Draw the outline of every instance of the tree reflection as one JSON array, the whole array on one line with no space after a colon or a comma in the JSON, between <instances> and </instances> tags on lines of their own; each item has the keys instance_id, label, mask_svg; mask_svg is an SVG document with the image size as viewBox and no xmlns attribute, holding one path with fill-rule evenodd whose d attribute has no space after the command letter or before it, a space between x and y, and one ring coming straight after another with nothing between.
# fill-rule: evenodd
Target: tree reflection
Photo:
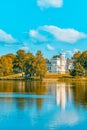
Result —
<instances>
[{"instance_id":1,"label":"tree reflection","mask_svg":"<svg viewBox=\"0 0 87 130\"><path fill-rule=\"evenodd\" d=\"M82 106L86 108L87 108L87 82L74 82L72 83L73 87L72 89L73 91L73 98L75 105L79 107Z\"/></svg>"},{"instance_id":2,"label":"tree reflection","mask_svg":"<svg viewBox=\"0 0 87 130\"><path fill-rule=\"evenodd\" d=\"M66 109L68 104L71 102L74 106L78 107L83 106L85 108L87 108L87 82L73 82L65 82L51 83L36 81L4 81L0 81L0 99L4 99L2 100L6 103L7 100L9 100L8 105L15 104L16 107L22 110L27 109L37 108L38 111L40 111L44 104L45 98L42 96L48 95L49 97L48 101L52 108L52 104L54 106L56 102L56 105L60 106L60 108L65 110ZM6 92L8 94L10 94L10 97L5 97ZM16 94L20 95L18 97L14 97L15 93ZM30 95L30 97L27 97L26 99L26 95ZM50 97L55 97L55 99L53 98Z\"/></svg>"},{"instance_id":3,"label":"tree reflection","mask_svg":"<svg viewBox=\"0 0 87 130\"><path fill-rule=\"evenodd\" d=\"M31 107L32 105L32 108L35 103L36 105L38 110L40 110L42 106L44 98L34 98L33 99L33 95L45 95L48 90L45 84L46 83L44 83L37 81L38 82L34 81L1 81L0 84L0 92L3 92L3 99L6 100L8 99L9 101L8 97L6 98L4 98L4 93L10 93L11 95L16 94L30 94L32 97L32 98L27 98L23 97L13 98L15 97L11 96L10 100L13 100L18 108L23 110L25 107Z\"/></svg>"}]
</instances>

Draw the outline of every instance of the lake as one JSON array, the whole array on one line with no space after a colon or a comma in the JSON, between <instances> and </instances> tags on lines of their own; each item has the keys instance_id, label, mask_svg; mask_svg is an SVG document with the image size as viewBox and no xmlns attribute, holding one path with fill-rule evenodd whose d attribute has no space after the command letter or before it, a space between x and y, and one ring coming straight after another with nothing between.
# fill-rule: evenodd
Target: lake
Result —
<instances>
[{"instance_id":1,"label":"lake","mask_svg":"<svg viewBox=\"0 0 87 130\"><path fill-rule=\"evenodd\" d=\"M33 82L27 81L13 81L7 80L9 81L0 81L0 130L78 130L82 129L86 130L87 128L87 82L83 81L84 82L47 82L31 81Z\"/></svg>"}]
</instances>

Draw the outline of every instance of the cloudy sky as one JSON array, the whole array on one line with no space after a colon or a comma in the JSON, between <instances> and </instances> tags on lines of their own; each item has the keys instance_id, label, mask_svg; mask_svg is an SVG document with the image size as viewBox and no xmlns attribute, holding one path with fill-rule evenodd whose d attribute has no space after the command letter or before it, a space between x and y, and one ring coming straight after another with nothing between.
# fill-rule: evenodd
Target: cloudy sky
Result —
<instances>
[{"instance_id":1,"label":"cloudy sky","mask_svg":"<svg viewBox=\"0 0 87 130\"><path fill-rule=\"evenodd\" d=\"M42 50L45 57L51 58L51 56L52 56L59 53L63 51L69 56L73 56L72 55L75 51L79 50L83 51L87 49L87 0L0 0L0 55L8 53L15 53L19 49L23 49L27 51L29 51L35 54L37 50Z\"/></svg>"}]
</instances>

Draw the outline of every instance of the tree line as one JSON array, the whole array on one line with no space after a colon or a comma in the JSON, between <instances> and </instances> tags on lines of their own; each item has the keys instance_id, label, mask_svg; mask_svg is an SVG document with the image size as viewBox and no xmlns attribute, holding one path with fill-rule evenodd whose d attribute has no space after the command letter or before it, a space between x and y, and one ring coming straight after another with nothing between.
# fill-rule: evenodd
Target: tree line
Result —
<instances>
[{"instance_id":1,"label":"tree line","mask_svg":"<svg viewBox=\"0 0 87 130\"><path fill-rule=\"evenodd\" d=\"M46 60L43 56L42 52L39 49L36 54L37 55L34 55L30 52L27 53L23 50L19 50L16 52L16 56L15 54L10 54L4 55L0 57L0 76L4 76L9 75L16 73L22 73L24 72L26 77L27 75L29 78L33 76L37 76L41 78L39 79L42 79L47 71Z\"/></svg>"},{"instance_id":2,"label":"tree line","mask_svg":"<svg viewBox=\"0 0 87 130\"><path fill-rule=\"evenodd\" d=\"M33 55L31 52L27 52L27 53L23 50L19 50L15 53L17 54L10 54L2 55L0 58L0 76L4 76L9 75L16 73L24 73L26 77L32 78L30 77L34 76L39 77L41 80L44 77L46 72L47 72L47 68L46 61L47 59L44 58L42 53L41 50L38 50L36 54L37 55ZM73 60L73 67L74 65L73 69L70 70L70 75L75 76L87 76L87 51L81 52L79 51L75 53L72 58Z\"/></svg>"}]
</instances>

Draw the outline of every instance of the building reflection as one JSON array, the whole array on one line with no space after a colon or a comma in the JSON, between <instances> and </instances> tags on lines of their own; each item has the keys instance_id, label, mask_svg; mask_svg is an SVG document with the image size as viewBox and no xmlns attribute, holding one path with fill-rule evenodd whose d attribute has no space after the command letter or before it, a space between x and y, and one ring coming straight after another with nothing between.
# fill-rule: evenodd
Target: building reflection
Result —
<instances>
[{"instance_id":1,"label":"building reflection","mask_svg":"<svg viewBox=\"0 0 87 130\"><path fill-rule=\"evenodd\" d=\"M3 103L2 101L3 110L6 106L11 106L13 105L19 109L21 110L28 109L30 108L31 110L34 106L38 111L41 111L44 105L45 101L47 102L46 106L50 109L49 110L55 106L55 104L61 108L61 110L67 110L67 106L69 106L69 104L73 104L76 107L84 106L82 107L87 108L87 83L85 82L79 83L81 82L62 82L52 83L42 82L36 81L38 82L20 81L0 81L0 102L2 99ZM30 97L27 97L26 99L26 95L30 95ZM44 96L49 96L46 98L44 98ZM9 110L13 108L11 107L10 107ZM17 97L13 97L16 95L17 95Z\"/></svg>"},{"instance_id":2,"label":"building reflection","mask_svg":"<svg viewBox=\"0 0 87 130\"><path fill-rule=\"evenodd\" d=\"M56 84L56 101L57 105L61 107L62 110L65 110L67 105L71 104L70 103L74 105L74 107L80 108L81 107L87 108L87 84L84 80L84 83L83 81L81 82L76 81L76 82L74 81L72 82L70 82L66 83L68 82Z\"/></svg>"},{"instance_id":3,"label":"building reflection","mask_svg":"<svg viewBox=\"0 0 87 130\"><path fill-rule=\"evenodd\" d=\"M65 109L67 96L66 89L66 87L64 83L60 84L62 85L57 84L56 87L56 101L57 105L58 105L63 109Z\"/></svg>"},{"instance_id":4,"label":"building reflection","mask_svg":"<svg viewBox=\"0 0 87 130\"><path fill-rule=\"evenodd\" d=\"M71 84L64 82L56 82L58 83L53 84L55 83L48 83L47 85L49 89L50 94L51 96L55 96L55 102L57 106L58 106L63 110L65 110L68 103L72 101L73 97L73 95L72 90L70 86L71 86Z\"/></svg>"}]
</instances>

